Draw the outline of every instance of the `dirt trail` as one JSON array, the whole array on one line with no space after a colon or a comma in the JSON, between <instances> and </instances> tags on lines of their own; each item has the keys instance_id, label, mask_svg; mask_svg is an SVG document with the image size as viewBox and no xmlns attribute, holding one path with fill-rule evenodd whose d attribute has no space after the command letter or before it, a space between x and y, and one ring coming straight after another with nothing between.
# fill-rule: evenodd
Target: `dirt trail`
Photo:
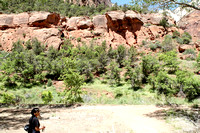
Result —
<instances>
[{"instance_id":1,"label":"dirt trail","mask_svg":"<svg viewBox=\"0 0 200 133\"><path fill-rule=\"evenodd\" d=\"M51 109L49 108L41 107L41 114L42 118L40 121L41 125L47 126L44 132L49 133L174 133L173 129L170 125L166 124L164 120L158 119L155 117L151 117L151 114L156 112L168 108L159 108L155 106L151 105L108 105L101 105L91 106L85 105L80 107L72 108L55 108ZM16 109L0 108L0 133L24 133L23 127L27 122L30 116L29 112L32 109Z\"/></svg>"}]
</instances>

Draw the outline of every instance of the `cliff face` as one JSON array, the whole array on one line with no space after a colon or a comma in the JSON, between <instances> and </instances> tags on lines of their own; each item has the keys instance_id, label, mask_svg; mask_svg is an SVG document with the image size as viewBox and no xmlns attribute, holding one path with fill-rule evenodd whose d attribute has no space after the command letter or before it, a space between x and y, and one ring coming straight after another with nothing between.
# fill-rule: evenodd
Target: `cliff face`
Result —
<instances>
[{"instance_id":1,"label":"cliff face","mask_svg":"<svg viewBox=\"0 0 200 133\"><path fill-rule=\"evenodd\" d=\"M200 16L199 18L200 14L200 11L196 10L194 10L194 11L185 16L179 21L178 26L185 31L190 33L192 35L193 39L193 41L199 41L200 37Z\"/></svg>"},{"instance_id":2,"label":"cliff face","mask_svg":"<svg viewBox=\"0 0 200 133\"><path fill-rule=\"evenodd\" d=\"M81 6L87 5L88 6L98 6L100 4L105 4L107 6L111 6L112 5L111 0L69 0L69 2L80 5Z\"/></svg>"},{"instance_id":3,"label":"cliff face","mask_svg":"<svg viewBox=\"0 0 200 133\"><path fill-rule=\"evenodd\" d=\"M88 17L76 17L66 18L68 17L61 18L59 14L54 13L42 12L38 12L15 14L0 14L0 48L9 52L12 48L12 43L20 40L25 42L31 39L36 38L41 42L48 48L48 47L52 46L58 49L62 46L64 39L70 39L74 46L85 44L90 44L92 40L96 44L100 44L104 41L106 41L106 44L114 48L122 44L127 47L133 46L139 48L143 41L153 41L158 40L162 41L166 34L172 34L172 32L177 31L182 32L175 27L168 28L168 31L161 26L159 26L159 23L162 18L162 14L139 14L133 11L121 12L123 11L112 11L107 13L104 15L98 15L93 17L92 19ZM174 21L168 18L168 23L174 24ZM76 40L80 40L81 38L81 42Z\"/></svg>"}]
</instances>

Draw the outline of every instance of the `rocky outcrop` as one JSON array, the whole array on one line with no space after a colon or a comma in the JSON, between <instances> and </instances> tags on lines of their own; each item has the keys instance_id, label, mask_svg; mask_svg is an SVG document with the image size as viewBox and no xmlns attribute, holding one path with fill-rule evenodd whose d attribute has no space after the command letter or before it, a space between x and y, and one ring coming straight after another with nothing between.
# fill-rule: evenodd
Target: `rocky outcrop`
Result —
<instances>
[{"instance_id":1,"label":"rocky outcrop","mask_svg":"<svg viewBox=\"0 0 200 133\"><path fill-rule=\"evenodd\" d=\"M198 41L200 37L200 11L196 10L194 11L189 14L185 16L179 21L178 26L185 31L190 33L192 35L193 41Z\"/></svg>"},{"instance_id":2,"label":"rocky outcrop","mask_svg":"<svg viewBox=\"0 0 200 133\"><path fill-rule=\"evenodd\" d=\"M61 18L59 14L54 13L42 12L38 12L15 14L0 14L0 39L1 49L8 51L12 49L12 43L18 41L18 40L27 41L30 39L36 38L44 44L47 48L52 46L59 49L65 39L70 39L75 46L80 45L93 43L100 44L104 41L106 41L106 44L115 48L119 45L123 45L127 47L133 46L138 47L144 41L151 41L158 40L162 41L166 34L172 34L173 31L180 30L175 27L168 28L167 30L161 26L159 26L159 23L162 18L162 16L158 14L139 14L133 11L121 12L123 11L111 11L103 15L97 15L92 18L86 17L73 17L69 18L65 17Z\"/></svg>"}]
</instances>

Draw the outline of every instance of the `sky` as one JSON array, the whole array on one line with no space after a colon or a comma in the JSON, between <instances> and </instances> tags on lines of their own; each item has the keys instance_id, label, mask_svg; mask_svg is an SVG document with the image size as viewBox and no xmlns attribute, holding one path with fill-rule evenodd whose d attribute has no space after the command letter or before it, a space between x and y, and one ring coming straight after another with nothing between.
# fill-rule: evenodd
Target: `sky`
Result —
<instances>
[{"instance_id":1,"label":"sky","mask_svg":"<svg viewBox=\"0 0 200 133\"><path fill-rule=\"evenodd\" d=\"M130 4L131 0L111 0L112 3L117 3L119 5Z\"/></svg>"}]
</instances>

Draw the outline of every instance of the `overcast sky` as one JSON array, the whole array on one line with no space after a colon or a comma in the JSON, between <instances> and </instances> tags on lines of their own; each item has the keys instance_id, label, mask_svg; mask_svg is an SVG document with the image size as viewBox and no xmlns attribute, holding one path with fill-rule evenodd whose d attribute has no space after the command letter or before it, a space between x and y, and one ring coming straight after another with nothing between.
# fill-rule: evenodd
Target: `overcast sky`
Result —
<instances>
[{"instance_id":1,"label":"overcast sky","mask_svg":"<svg viewBox=\"0 0 200 133\"><path fill-rule=\"evenodd\" d=\"M111 0L112 3L117 3L118 5L129 4L130 4L131 0Z\"/></svg>"}]
</instances>

